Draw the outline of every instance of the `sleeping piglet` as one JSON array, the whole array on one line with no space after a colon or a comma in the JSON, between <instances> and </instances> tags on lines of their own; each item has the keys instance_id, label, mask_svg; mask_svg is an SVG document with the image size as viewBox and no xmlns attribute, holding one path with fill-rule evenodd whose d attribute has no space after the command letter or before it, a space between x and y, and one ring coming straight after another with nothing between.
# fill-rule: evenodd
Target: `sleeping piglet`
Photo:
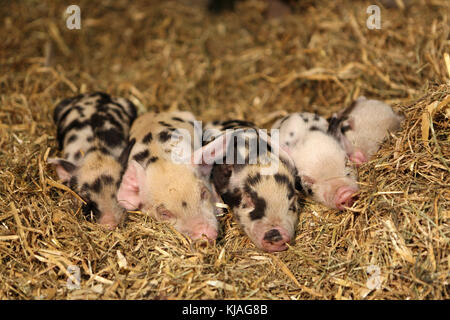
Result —
<instances>
[{"instance_id":1,"label":"sleeping piglet","mask_svg":"<svg viewBox=\"0 0 450 320\"><path fill-rule=\"evenodd\" d=\"M279 129L279 143L283 148L291 157L295 164L300 181L300 187L297 182L296 188L301 188L309 195L319 202L329 207L334 208L341 209L352 204L352 196L358 189L356 182L355 174L352 168L346 164L347 158L345 152L336 140L326 133L328 128L328 123L326 119L316 114L305 112L297 112L289 115L275 122L272 129Z\"/></svg>"},{"instance_id":2,"label":"sleeping piglet","mask_svg":"<svg viewBox=\"0 0 450 320\"><path fill-rule=\"evenodd\" d=\"M55 108L53 116L57 127L57 136L59 147L63 150L64 158L49 158L48 163L54 164L59 178L82 198L85 202L81 209L87 217L95 217L98 222L111 230L126 219L126 210L119 206L116 199L116 195L123 171L121 160L126 149L129 131L131 124L136 117L136 109L132 102L124 98L114 97L102 92L89 93L62 100Z\"/></svg>"},{"instance_id":3,"label":"sleeping piglet","mask_svg":"<svg viewBox=\"0 0 450 320\"><path fill-rule=\"evenodd\" d=\"M217 122L205 127L204 140L210 141L209 137L215 137L202 148L203 158L212 160L213 166L211 174L211 179L218 193L230 208L234 217L251 240L258 248L270 252L286 250L289 242L293 239L298 217L297 209L297 199L298 195L295 190L295 168L289 157L265 134L248 122L236 120ZM214 135L210 132L214 130L218 130Z\"/></svg>"},{"instance_id":4,"label":"sleeping piglet","mask_svg":"<svg viewBox=\"0 0 450 320\"><path fill-rule=\"evenodd\" d=\"M306 194L310 196L315 200L331 208L335 208L341 210L346 206L351 206L354 200L353 196L358 190L354 168L347 164L347 155L336 139L325 133L319 130L309 130L304 137L303 142L298 144L293 148L288 148L287 150L295 164L299 176L301 181L301 186Z\"/></svg>"},{"instance_id":5,"label":"sleeping piglet","mask_svg":"<svg viewBox=\"0 0 450 320\"><path fill-rule=\"evenodd\" d=\"M157 113L150 112L140 116L135 121L130 132L130 144L132 144L127 167L120 186L117 197L119 204L129 210L141 209L148 212L157 220L166 221L174 225L175 229L194 240L205 237L210 240L216 239L218 232L218 224L215 214L215 202L214 193L209 183L205 178L200 166L193 163L174 161L173 157L175 150L186 148L191 151L197 146L201 147L201 129L196 132L195 119L191 112L178 112ZM182 132L188 133L183 136ZM197 145L195 139L199 140Z\"/></svg>"},{"instance_id":6,"label":"sleeping piglet","mask_svg":"<svg viewBox=\"0 0 450 320\"><path fill-rule=\"evenodd\" d=\"M394 132L398 130L404 117L395 113L390 106L381 101L375 100L369 100L361 96L351 105L337 114L334 114L329 120L329 124L328 133L332 135L338 139L346 151L352 161L359 165L367 161L376 153L384 139L388 136L388 132Z\"/></svg>"}]
</instances>

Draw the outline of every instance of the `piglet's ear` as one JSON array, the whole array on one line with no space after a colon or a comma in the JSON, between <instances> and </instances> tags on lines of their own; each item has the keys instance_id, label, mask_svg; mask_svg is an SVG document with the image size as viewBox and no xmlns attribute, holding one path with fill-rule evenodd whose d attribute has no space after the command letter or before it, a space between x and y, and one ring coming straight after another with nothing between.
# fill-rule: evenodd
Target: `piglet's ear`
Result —
<instances>
[{"instance_id":1,"label":"piglet's ear","mask_svg":"<svg viewBox=\"0 0 450 320\"><path fill-rule=\"evenodd\" d=\"M131 160L128 165L127 169L122 179L122 181L118 191L117 198L119 204L123 207L128 210L133 210L137 209L142 201L140 194L143 187L143 181L145 181L145 170L139 163L134 160Z\"/></svg>"},{"instance_id":2,"label":"piglet's ear","mask_svg":"<svg viewBox=\"0 0 450 320\"><path fill-rule=\"evenodd\" d=\"M193 154L191 161L192 164L201 175L205 177L209 177L214 163L223 158L226 152L227 146L231 139L233 133L231 129L225 133L215 138L215 139L204 146L196 150Z\"/></svg>"},{"instance_id":3,"label":"piglet's ear","mask_svg":"<svg viewBox=\"0 0 450 320\"><path fill-rule=\"evenodd\" d=\"M70 180L74 173L76 169L77 168L75 164L66 160L58 158L49 158L46 162L56 166L56 171L59 178L60 179L64 182L68 182Z\"/></svg>"}]
</instances>

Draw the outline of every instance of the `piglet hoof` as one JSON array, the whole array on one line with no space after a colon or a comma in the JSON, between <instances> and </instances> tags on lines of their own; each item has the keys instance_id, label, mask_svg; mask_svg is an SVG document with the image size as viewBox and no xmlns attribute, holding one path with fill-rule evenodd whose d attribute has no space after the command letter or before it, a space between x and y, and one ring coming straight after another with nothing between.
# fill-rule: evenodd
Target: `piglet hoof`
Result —
<instances>
[{"instance_id":1,"label":"piglet hoof","mask_svg":"<svg viewBox=\"0 0 450 320\"><path fill-rule=\"evenodd\" d=\"M287 243L291 242L290 241L290 238L285 231L280 228L275 228L270 230L265 233L261 243L262 249L269 252L274 252L283 251L287 249Z\"/></svg>"}]
</instances>

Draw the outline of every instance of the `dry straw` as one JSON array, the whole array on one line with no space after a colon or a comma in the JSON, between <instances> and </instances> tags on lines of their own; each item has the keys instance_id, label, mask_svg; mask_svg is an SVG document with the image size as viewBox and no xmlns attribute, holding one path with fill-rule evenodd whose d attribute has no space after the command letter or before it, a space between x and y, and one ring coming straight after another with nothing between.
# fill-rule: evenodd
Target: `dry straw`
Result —
<instances>
[{"instance_id":1,"label":"dry straw","mask_svg":"<svg viewBox=\"0 0 450 320\"><path fill-rule=\"evenodd\" d=\"M68 30L62 17L66 7L62 1L9 1L0 13L0 71L0 299L415 299L449 299L450 131L449 125L450 82L448 55L450 51L450 8L447 0L403 1L403 8L382 8L381 30L366 29L368 1L300 1L295 14L272 20L265 19L266 2L254 0L239 2L235 12L212 17L195 1L112 1L105 3L79 0L82 16L82 30ZM155 221L142 212L130 213L126 227L109 232L83 218L72 194L58 184L54 169L44 163L47 156L57 154L52 111L59 99L91 90L100 90L130 98L141 110L191 110L202 120L233 118L249 119L266 128L277 118L293 110L315 111L326 116L346 105L361 94L389 102L407 118L400 131L390 135L374 159L359 169L360 192L358 200L352 208L339 213L309 201L301 211L295 239L286 252L269 254L257 250L227 213L220 218L221 230L216 244L192 243L169 226ZM73 265L81 270L80 288L69 289L67 284Z\"/></svg>"}]
</instances>

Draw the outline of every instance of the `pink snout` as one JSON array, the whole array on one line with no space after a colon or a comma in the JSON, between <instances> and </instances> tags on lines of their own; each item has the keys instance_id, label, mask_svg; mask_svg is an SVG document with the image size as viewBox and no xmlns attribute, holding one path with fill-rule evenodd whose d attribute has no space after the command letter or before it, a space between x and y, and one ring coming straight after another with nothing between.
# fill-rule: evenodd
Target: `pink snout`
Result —
<instances>
[{"instance_id":1,"label":"pink snout","mask_svg":"<svg viewBox=\"0 0 450 320\"><path fill-rule=\"evenodd\" d=\"M265 232L261 241L261 248L266 251L271 252L283 251L287 249L287 243L290 243L291 238L288 234L284 229L280 227L276 227Z\"/></svg>"},{"instance_id":2,"label":"pink snout","mask_svg":"<svg viewBox=\"0 0 450 320\"><path fill-rule=\"evenodd\" d=\"M337 209L342 210L346 207L350 207L354 204L354 199L353 195L357 192L357 189L347 186L343 186L339 188L338 189L335 196L335 204Z\"/></svg>"},{"instance_id":3,"label":"pink snout","mask_svg":"<svg viewBox=\"0 0 450 320\"><path fill-rule=\"evenodd\" d=\"M190 237L192 240L207 239L207 240L212 241L216 239L218 235L218 234L217 230L213 227L206 225L200 225L196 227L194 231L190 232Z\"/></svg>"},{"instance_id":4,"label":"pink snout","mask_svg":"<svg viewBox=\"0 0 450 320\"><path fill-rule=\"evenodd\" d=\"M115 218L113 214L103 213L105 214L102 214L98 221L98 223L106 228L106 229L111 230L115 229L117 227L118 223Z\"/></svg>"},{"instance_id":5,"label":"pink snout","mask_svg":"<svg viewBox=\"0 0 450 320\"><path fill-rule=\"evenodd\" d=\"M356 164L356 166L359 166L364 163L368 161L368 160L364 153L360 150L355 150L350 156L350 160Z\"/></svg>"}]
</instances>

